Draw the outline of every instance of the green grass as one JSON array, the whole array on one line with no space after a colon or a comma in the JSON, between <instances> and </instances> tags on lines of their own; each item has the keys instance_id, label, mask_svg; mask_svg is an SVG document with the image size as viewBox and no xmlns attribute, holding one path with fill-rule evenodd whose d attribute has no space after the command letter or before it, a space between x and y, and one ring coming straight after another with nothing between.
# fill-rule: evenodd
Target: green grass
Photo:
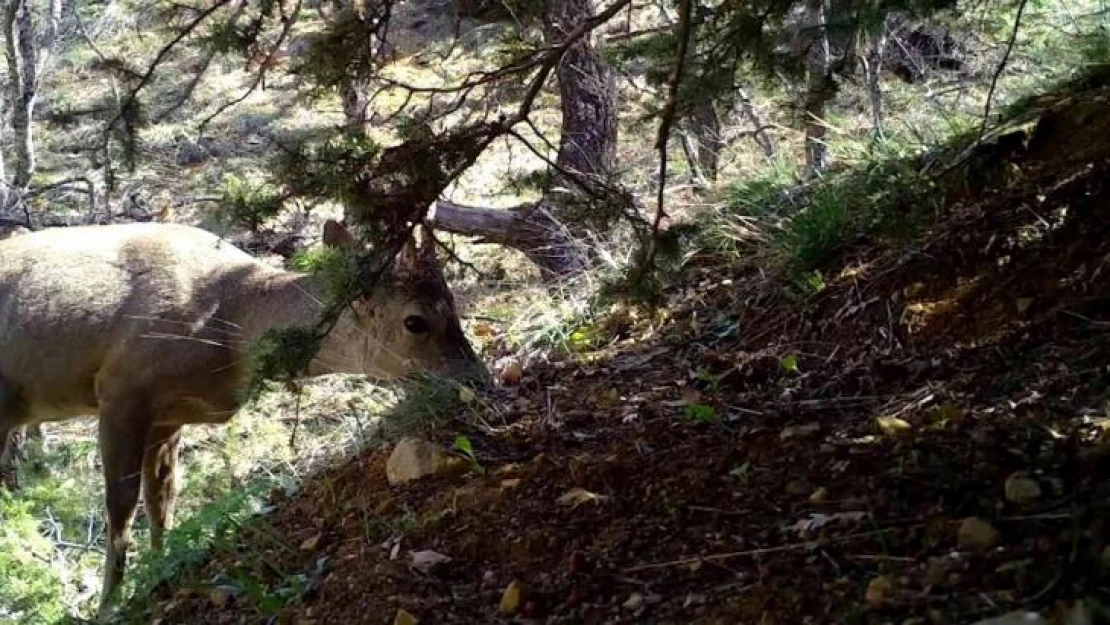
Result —
<instances>
[{"instance_id":1,"label":"green grass","mask_svg":"<svg viewBox=\"0 0 1110 625\"><path fill-rule=\"evenodd\" d=\"M243 518L257 510L266 491L274 487L291 490L310 472L373 441L380 415L397 399L395 390L373 387L355 376L328 376L307 384L300 401L299 424L296 399L287 393L268 393L224 426L187 426L180 468L180 491L175 526L167 535L167 553L156 559L148 551L149 527L141 506L136 518L125 591L142 594L207 559L209 551L225 544ZM104 541L103 485L95 439L95 423L87 419L43 426L50 442L44 451L31 447L29 460L19 466L23 490L13 495L0 488L0 617L1 623L35 624L56 622L67 616L89 618L99 597ZM295 447L289 446L296 425Z\"/></svg>"}]
</instances>

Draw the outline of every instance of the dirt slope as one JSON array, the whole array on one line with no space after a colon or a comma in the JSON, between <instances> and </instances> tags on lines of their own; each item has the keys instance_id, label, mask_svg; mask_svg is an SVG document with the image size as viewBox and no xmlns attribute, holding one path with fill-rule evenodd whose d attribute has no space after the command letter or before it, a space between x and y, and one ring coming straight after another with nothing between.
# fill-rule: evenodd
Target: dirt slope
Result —
<instances>
[{"instance_id":1,"label":"dirt slope","mask_svg":"<svg viewBox=\"0 0 1110 625\"><path fill-rule=\"evenodd\" d=\"M655 333L636 323L613 352L588 364L557 362L529 369L521 387L499 391L514 424L499 436L470 435L487 474L437 479L402 488L387 487L383 452L368 453L326 472L243 535L238 552L220 555L181 590L166 588L147 608L162 623L391 623L399 607L426 623L963 623L1022 607L1053 609L1082 597L1108 602L1110 336L1110 89L1096 84L1083 93L1041 101L1041 123L993 169L999 184L959 199L911 246L861 245L828 269L828 288L805 305L787 298L780 283L747 269L695 268L672 295L682 306ZM299 598L265 606L245 592L229 597L210 588L245 576L278 590L299 579ZM976 515L998 531L995 544L979 548L958 538L962 521ZM516 616L497 613L504 589L516 579L525 590ZM433 550L451 560L424 572L410 567L410 551ZM712 406L722 422L698 423L690 403ZM782 366L785 355L796 357L797 371Z\"/></svg>"}]
</instances>

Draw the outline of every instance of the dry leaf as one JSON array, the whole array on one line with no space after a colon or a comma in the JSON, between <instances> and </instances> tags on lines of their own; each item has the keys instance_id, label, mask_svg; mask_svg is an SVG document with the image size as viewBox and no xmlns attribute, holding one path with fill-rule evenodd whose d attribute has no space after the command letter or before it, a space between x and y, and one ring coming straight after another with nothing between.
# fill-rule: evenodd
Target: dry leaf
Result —
<instances>
[{"instance_id":1,"label":"dry leaf","mask_svg":"<svg viewBox=\"0 0 1110 625\"><path fill-rule=\"evenodd\" d=\"M502 614L507 616L516 613L520 606L524 588L521 583L515 580L504 590L499 606L499 610Z\"/></svg>"},{"instance_id":2,"label":"dry leaf","mask_svg":"<svg viewBox=\"0 0 1110 625\"><path fill-rule=\"evenodd\" d=\"M576 487L571 489L558 498L558 503L562 505L571 505L575 506L589 502L599 502L603 501L608 497L591 492L579 487Z\"/></svg>"},{"instance_id":3,"label":"dry leaf","mask_svg":"<svg viewBox=\"0 0 1110 625\"><path fill-rule=\"evenodd\" d=\"M302 550L309 551L315 549L320 540L322 535L318 533L306 539L301 543L300 548Z\"/></svg>"},{"instance_id":4,"label":"dry leaf","mask_svg":"<svg viewBox=\"0 0 1110 625\"><path fill-rule=\"evenodd\" d=\"M894 583L891 578L884 576L880 576L871 580L865 592L865 599L867 604L873 608L880 608L890 601L895 590Z\"/></svg>"},{"instance_id":5,"label":"dry leaf","mask_svg":"<svg viewBox=\"0 0 1110 625\"><path fill-rule=\"evenodd\" d=\"M411 567L416 570L423 573L428 573L436 566L451 561L451 558L433 550L411 551L412 560Z\"/></svg>"},{"instance_id":6,"label":"dry leaf","mask_svg":"<svg viewBox=\"0 0 1110 625\"><path fill-rule=\"evenodd\" d=\"M912 426L906 421L900 418L892 416L882 416L876 418L876 423L883 434L893 437L898 436L902 436L912 431Z\"/></svg>"},{"instance_id":7,"label":"dry leaf","mask_svg":"<svg viewBox=\"0 0 1110 625\"><path fill-rule=\"evenodd\" d=\"M464 403L468 404L473 402L476 398L475 392L468 387L464 386L460 386L458 391L459 399Z\"/></svg>"}]
</instances>

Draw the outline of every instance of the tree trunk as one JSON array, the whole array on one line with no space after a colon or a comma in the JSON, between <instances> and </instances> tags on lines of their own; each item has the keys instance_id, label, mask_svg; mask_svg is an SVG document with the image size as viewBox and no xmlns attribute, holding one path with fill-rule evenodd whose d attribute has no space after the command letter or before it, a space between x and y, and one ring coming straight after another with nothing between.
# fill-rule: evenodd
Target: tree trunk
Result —
<instances>
[{"instance_id":1,"label":"tree trunk","mask_svg":"<svg viewBox=\"0 0 1110 625\"><path fill-rule=\"evenodd\" d=\"M349 137L364 137L367 120L368 102L368 87L365 81L358 79L350 79L343 85L342 94L342 100L345 119L345 130Z\"/></svg>"},{"instance_id":2,"label":"tree trunk","mask_svg":"<svg viewBox=\"0 0 1110 625\"><path fill-rule=\"evenodd\" d=\"M11 183L0 161L0 175L4 180L3 207L9 209L20 202L28 189L36 168L33 128L33 113L39 87L50 52L57 41L62 7L61 0L49 0L45 17L45 23L40 33L34 21L30 0L6 0L3 16L3 35L8 67L8 87L3 112L10 113L10 121L13 151Z\"/></svg>"},{"instance_id":3,"label":"tree trunk","mask_svg":"<svg viewBox=\"0 0 1110 625\"><path fill-rule=\"evenodd\" d=\"M886 19L876 27L876 31L867 35L867 47L863 61L872 115L873 133L880 138L884 135L884 118L881 73L881 65L887 41L888 32Z\"/></svg>"},{"instance_id":4,"label":"tree trunk","mask_svg":"<svg viewBox=\"0 0 1110 625\"><path fill-rule=\"evenodd\" d=\"M575 242L589 229L605 229L614 217L602 202L590 203L597 198L605 199L611 196L608 185L616 161L617 131L616 83L612 70L605 64L592 38L584 37L567 51L556 70L561 101L562 122L559 148L551 184L540 201L505 210L465 206L443 201L436 203L435 226L450 232L480 237L484 242L499 243L522 251L538 266L547 278L570 275L585 267L589 251ZM557 0L545 4L544 21L545 40L550 45L558 45L580 24L595 14L591 0Z\"/></svg>"},{"instance_id":5,"label":"tree trunk","mask_svg":"<svg viewBox=\"0 0 1110 625\"><path fill-rule=\"evenodd\" d=\"M683 134L683 146L695 181L699 184L706 184L716 180L719 167L720 152L726 145L722 135L722 126L720 117L711 101L698 105L685 121L686 130Z\"/></svg>"},{"instance_id":6,"label":"tree trunk","mask_svg":"<svg viewBox=\"0 0 1110 625\"><path fill-rule=\"evenodd\" d=\"M9 0L6 7L4 20L7 55L8 59L9 99L12 115L14 159L11 185L16 192L25 192L35 168L35 156L31 120L36 94L38 61L36 52L33 17L27 0Z\"/></svg>"},{"instance_id":7,"label":"tree trunk","mask_svg":"<svg viewBox=\"0 0 1110 625\"><path fill-rule=\"evenodd\" d=\"M559 152L556 161L559 171L573 174L574 180L560 180L571 189L589 183L605 183L611 175L616 158L617 132L616 82L613 72L603 61L592 37L585 37L567 51L557 69L561 103L562 121ZM551 46L560 43L583 21L595 15L592 0L558 0L545 3L544 24L545 41Z\"/></svg>"},{"instance_id":8,"label":"tree trunk","mask_svg":"<svg viewBox=\"0 0 1110 625\"><path fill-rule=\"evenodd\" d=\"M826 104L830 96L829 55L828 38L825 26L825 13L824 0L806 0L806 26L809 31L807 57L807 81L804 110L805 116L806 178L818 176L827 169L827 147L825 143L826 128L824 123Z\"/></svg>"}]
</instances>

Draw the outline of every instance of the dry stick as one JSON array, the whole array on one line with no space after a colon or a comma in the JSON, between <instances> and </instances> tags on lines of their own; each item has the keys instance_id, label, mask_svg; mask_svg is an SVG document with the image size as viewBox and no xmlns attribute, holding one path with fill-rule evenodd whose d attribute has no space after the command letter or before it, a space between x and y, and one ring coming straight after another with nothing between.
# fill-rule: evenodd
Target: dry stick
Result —
<instances>
[{"instance_id":1,"label":"dry stick","mask_svg":"<svg viewBox=\"0 0 1110 625\"><path fill-rule=\"evenodd\" d=\"M891 533L899 530L901 528L889 528L873 531L856 533L830 539L826 541L809 541L772 547L698 556L663 562L640 565L623 569L622 572L628 573L681 566L702 562L712 562L748 556L758 556L812 548L816 546L832 544L859 538L863 538Z\"/></svg>"},{"instance_id":2,"label":"dry stick","mask_svg":"<svg viewBox=\"0 0 1110 625\"><path fill-rule=\"evenodd\" d=\"M691 22L692 0L681 0L679 6L679 46L673 76L668 88L668 99L662 113L656 147L660 156L660 162L656 214L652 225L651 236L648 242L648 250L639 270L640 278L652 267L656 253L659 227L666 214L664 210L664 198L668 163L667 150L671 130L675 120L680 83L684 73L691 31Z\"/></svg>"},{"instance_id":3,"label":"dry stick","mask_svg":"<svg viewBox=\"0 0 1110 625\"><path fill-rule=\"evenodd\" d=\"M982 120L977 137L976 144L981 143L989 120L994 95L999 79L1007 64L1015 44L1023 14L1029 0L1020 0L1013 26L1004 54L993 74L987 96Z\"/></svg>"}]
</instances>

